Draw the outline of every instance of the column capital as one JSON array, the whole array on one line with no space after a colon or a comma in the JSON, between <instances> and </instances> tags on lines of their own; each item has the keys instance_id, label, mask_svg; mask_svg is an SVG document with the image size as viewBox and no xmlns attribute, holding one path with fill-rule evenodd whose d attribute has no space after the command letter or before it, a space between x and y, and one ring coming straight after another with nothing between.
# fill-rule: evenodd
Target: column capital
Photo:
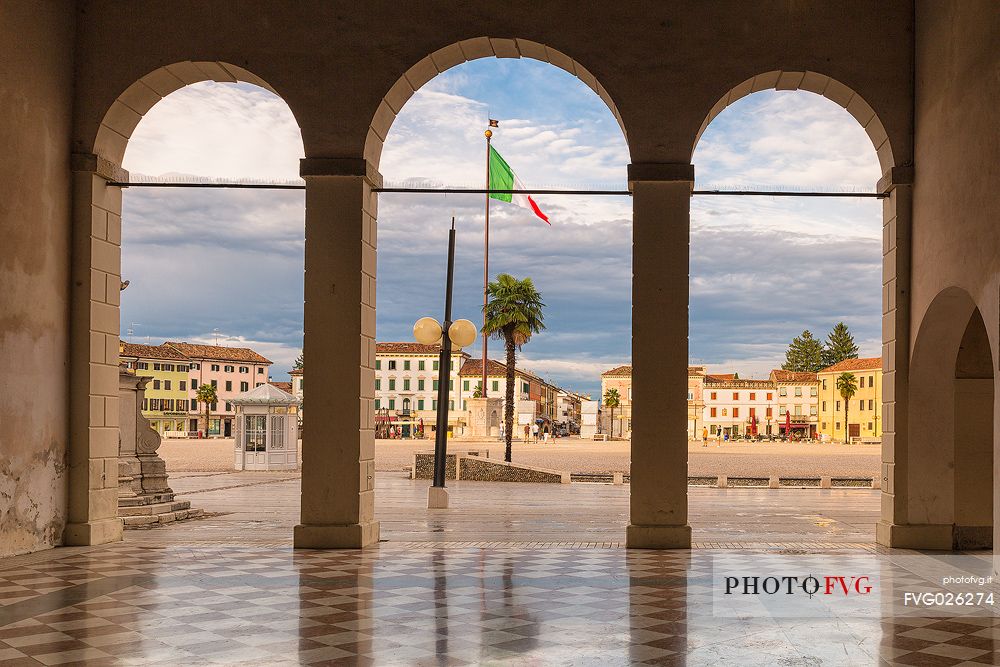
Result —
<instances>
[{"instance_id":1,"label":"column capital","mask_svg":"<svg viewBox=\"0 0 1000 667\"><path fill-rule=\"evenodd\" d=\"M634 182L685 182L694 185L694 165L687 163L665 163L643 162L641 163L630 163L627 168L628 181L630 191Z\"/></svg>"},{"instance_id":2,"label":"column capital","mask_svg":"<svg viewBox=\"0 0 1000 667\"><path fill-rule=\"evenodd\" d=\"M72 172L90 172L108 181L119 182L129 182L129 172L113 161L97 155L88 153L72 153L70 159L70 167Z\"/></svg>"},{"instance_id":3,"label":"column capital","mask_svg":"<svg viewBox=\"0 0 1000 667\"><path fill-rule=\"evenodd\" d=\"M362 177L373 187L381 187L383 180L375 165L364 158L339 158L308 157L300 159L300 173L301 177L320 176L339 176Z\"/></svg>"},{"instance_id":4,"label":"column capital","mask_svg":"<svg viewBox=\"0 0 1000 667\"><path fill-rule=\"evenodd\" d=\"M892 167L884 173L877 183L876 188L877 192L882 193L888 193L897 186L902 185L912 185L914 181L914 169L913 165L905 165L907 166Z\"/></svg>"}]
</instances>

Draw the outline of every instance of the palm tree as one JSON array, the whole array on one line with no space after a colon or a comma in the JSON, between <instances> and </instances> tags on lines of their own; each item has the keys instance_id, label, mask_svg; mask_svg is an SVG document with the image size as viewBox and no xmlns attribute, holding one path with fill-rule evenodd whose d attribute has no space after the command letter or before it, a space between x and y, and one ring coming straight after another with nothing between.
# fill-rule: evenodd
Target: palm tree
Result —
<instances>
[{"instance_id":1,"label":"palm tree","mask_svg":"<svg viewBox=\"0 0 1000 667\"><path fill-rule=\"evenodd\" d=\"M473 392L473 398L483 398L482 391L482 381L478 381L476 385Z\"/></svg>"},{"instance_id":2,"label":"palm tree","mask_svg":"<svg viewBox=\"0 0 1000 667\"><path fill-rule=\"evenodd\" d=\"M505 460L511 463L514 407L515 373L516 351L529 341L532 335L544 329L543 314L544 303L530 278L519 280L508 274L498 274L496 282L490 282L487 289L488 301L484 307L485 323L481 332L504 342L506 351L506 396L504 413L505 423Z\"/></svg>"},{"instance_id":3,"label":"palm tree","mask_svg":"<svg viewBox=\"0 0 1000 667\"><path fill-rule=\"evenodd\" d=\"M613 440L614 435L613 431L614 417L614 409L621 406L621 397L619 391L614 388L609 388L605 393L603 398L605 407L607 407L611 410L610 421L610 435Z\"/></svg>"},{"instance_id":4,"label":"palm tree","mask_svg":"<svg viewBox=\"0 0 1000 667\"><path fill-rule=\"evenodd\" d=\"M836 387L845 402L845 442L849 442L849 403L851 399L856 393L858 388L855 374L845 372L837 377L836 383Z\"/></svg>"},{"instance_id":5,"label":"palm tree","mask_svg":"<svg viewBox=\"0 0 1000 667\"><path fill-rule=\"evenodd\" d=\"M205 427L204 432L207 438L209 434L210 416L210 409L212 404L217 403L218 399L215 386L209 383L202 383L196 391L196 401L205 404Z\"/></svg>"}]
</instances>

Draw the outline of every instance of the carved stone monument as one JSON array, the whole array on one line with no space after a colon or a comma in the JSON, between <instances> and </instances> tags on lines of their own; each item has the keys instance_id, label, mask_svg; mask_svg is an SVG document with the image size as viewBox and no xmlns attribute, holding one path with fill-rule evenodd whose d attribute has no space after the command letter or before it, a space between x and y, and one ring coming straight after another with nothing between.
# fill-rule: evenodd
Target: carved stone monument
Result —
<instances>
[{"instance_id":1,"label":"carved stone monument","mask_svg":"<svg viewBox=\"0 0 1000 667\"><path fill-rule=\"evenodd\" d=\"M124 519L125 528L148 527L200 515L203 511L190 509L190 501L175 501L175 495L168 485L165 463L156 453L162 441L160 435L152 429L141 411L146 385L151 378L139 376L122 369L119 374L119 504L118 515Z\"/></svg>"},{"instance_id":2,"label":"carved stone monument","mask_svg":"<svg viewBox=\"0 0 1000 667\"><path fill-rule=\"evenodd\" d=\"M502 410L502 399L498 397L488 397L486 398L474 398L468 399L468 431L462 439L483 439L496 440L500 435L500 425L503 419Z\"/></svg>"}]
</instances>

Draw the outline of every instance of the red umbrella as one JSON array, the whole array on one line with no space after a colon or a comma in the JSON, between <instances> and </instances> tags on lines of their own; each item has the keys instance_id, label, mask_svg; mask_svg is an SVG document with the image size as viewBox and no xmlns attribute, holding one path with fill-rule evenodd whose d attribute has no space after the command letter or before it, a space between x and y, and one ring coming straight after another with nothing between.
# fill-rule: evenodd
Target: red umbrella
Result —
<instances>
[{"instance_id":1,"label":"red umbrella","mask_svg":"<svg viewBox=\"0 0 1000 667\"><path fill-rule=\"evenodd\" d=\"M786 437L790 436L791 416L790 412L786 411L786 415L785 426Z\"/></svg>"}]
</instances>

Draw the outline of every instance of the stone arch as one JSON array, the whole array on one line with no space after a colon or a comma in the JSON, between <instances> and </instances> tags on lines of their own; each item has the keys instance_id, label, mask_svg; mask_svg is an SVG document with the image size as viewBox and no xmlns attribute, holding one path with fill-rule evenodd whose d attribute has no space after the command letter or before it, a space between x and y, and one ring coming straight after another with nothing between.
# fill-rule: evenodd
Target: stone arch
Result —
<instances>
[{"instance_id":1,"label":"stone arch","mask_svg":"<svg viewBox=\"0 0 1000 667\"><path fill-rule=\"evenodd\" d=\"M121 165L129 139L143 116L160 100L183 87L206 81L229 83L243 82L256 85L280 96L274 88L262 78L243 68L229 63L212 61L184 61L161 67L137 80L118 96L106 113L97 131L92 152L98 157L117 165Z\"/></svg>"},{"instance_id":2,"label":"stone arch","mask_svg":"<svg viewBox=\"0 0 1000 667\"><path fill-rule=\"evenodd\" d=\"M987 330L979 308L967 292L959 287L948 287L935 297L922 320L914 344L910 363L909 436L905 456L905 488L896 490L904 499L905 517L908 524L922 527L927 548L981 548L992 546L993 504L993 435L994 376L992 356Z\"/></svg>"},{"instance_id":3,"label":"stone arch","mask_svg":"<svg viewBox=\"0 0 1000 667\"><path fill-rule=\"evenodd\" d=\"M519 59L523 57L549 63L576 76L602 99L616 119L627 141L627 134L624 123L616 105L608 92L588 69L567 55L553 48L533 41L517 38L510 39L504 38L478 37L457 42L433 52L408 69L389 90L380 102L369 126L365 142L364 158L377 169L379 165L382 149L392 123L413 94L437 75L465 62L490 57Z\"/></svg>"},{"instance_id":4,"label":"stone arch","mask_svg":"<svg viewBox=\"0 0 1000 667\"><path fill-rule=\"evenodd\" d=\"M751 77L731 89L712 107L698 131L692 146L692 154L706 128L726 107L747 95L765 90L803 90L826 97L841 106L857 120L865 130L872 142L878 157L882 173L885 173L896 164L886 130L874 110L862 97L847 86L833 78L813 71L794 71L774 70Z\"/></svg>"}]
</instances>

